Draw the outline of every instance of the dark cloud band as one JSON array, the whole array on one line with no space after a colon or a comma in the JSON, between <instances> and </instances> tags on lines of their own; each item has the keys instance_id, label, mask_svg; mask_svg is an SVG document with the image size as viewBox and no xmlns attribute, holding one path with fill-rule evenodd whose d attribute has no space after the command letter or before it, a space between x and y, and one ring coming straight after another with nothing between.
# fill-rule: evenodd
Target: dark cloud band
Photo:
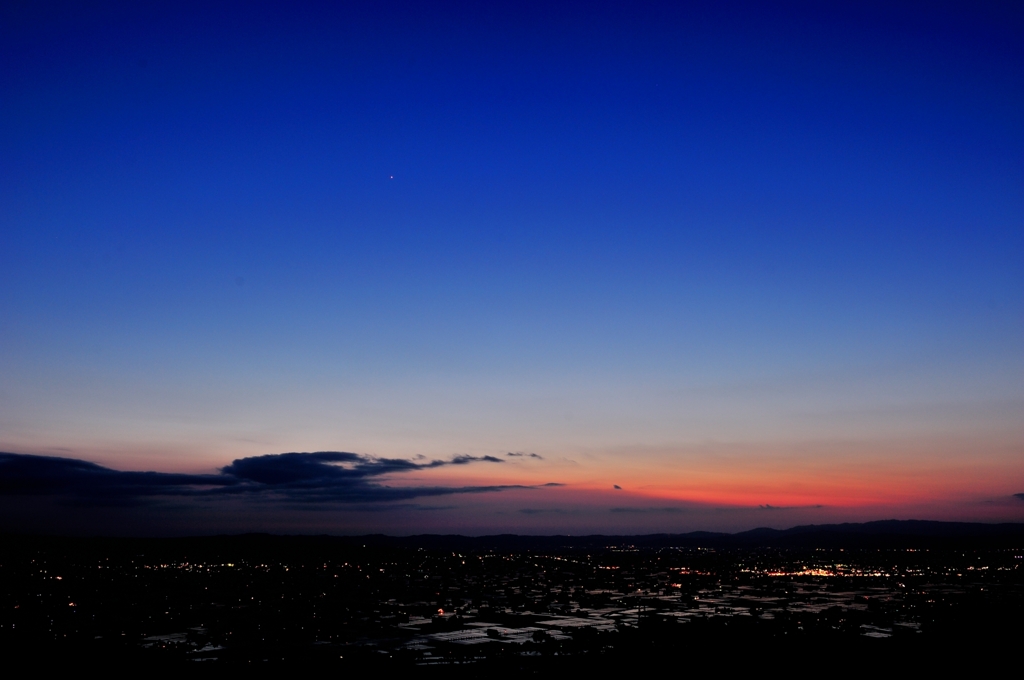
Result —
<instances>
[{"instance_id":1,"label":"dark cloud band","mask_svg":"<svg viewBox=\"0 0 1024 680\"><path fill-rule=\"evenodd\" d=\"M229 496L252 495L305 503L376 503L464 493L483 493L515 488L538 488L530 485L499 485L454 487L432 486L389 486L374 480L381 477L453 465L464 465L478 462L501 463L501 459L491 456L478 457L463 455L448 460L416 461L372 457L348 452L294 452L237 459L214 474L196 475L153 472L126 472L113 470L90 462L66 458L0 453L0 496L31 495L60 497L79 504L94 505L137 504L158 496Z\"/></svg>"}]
</instances>

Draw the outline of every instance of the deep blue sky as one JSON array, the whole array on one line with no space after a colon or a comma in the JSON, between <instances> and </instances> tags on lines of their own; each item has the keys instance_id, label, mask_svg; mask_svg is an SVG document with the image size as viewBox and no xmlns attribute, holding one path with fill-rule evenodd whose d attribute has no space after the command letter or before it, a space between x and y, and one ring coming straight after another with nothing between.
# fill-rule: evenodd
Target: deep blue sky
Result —
<instances>
[{"instance_id":1,"label":"deep blue sky","mask_svg":"<svg viewBox=\"0 0 1024 680\"><path fill-rule=\"evenodd\" d=\"M533 482L556 479L601 486L641 459L653 481L664 456L704 464L691 447L731 443L769 452L815 442L853 446L832 476L858 455L887 445L923 470L980 455L987 475L1019 489L972 481L971 498L1024 490L1021 410L1024 406L1024 13L1018 3L545 3L175 4L4 4L0 22L0 451L65 454L123 468L205 471L243 455L323 449L390 457L532 451L587 467L523 471ZM794 491L781 482L749 500L755 505ZM961 448L926 458L933 443L955 441ZM816 474L795 464L787 479Z\"/></svg>"}]
</instances>

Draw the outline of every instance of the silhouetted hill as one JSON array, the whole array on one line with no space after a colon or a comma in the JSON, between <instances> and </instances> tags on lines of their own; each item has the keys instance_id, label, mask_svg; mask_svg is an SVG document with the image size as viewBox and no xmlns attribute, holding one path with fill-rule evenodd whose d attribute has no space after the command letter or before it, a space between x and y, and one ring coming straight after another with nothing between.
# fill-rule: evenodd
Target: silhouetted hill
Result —
<instances>
[{"instance_id":1,"label":"silhouetted hill","mask_svg":"<svg viewBox=\"0 0 1024 680\"><path fill-rule=\"evenodd\" d=\"M363 541L367 544L449 549L475 549L522 550L552 548L618 549L672 547L739 547L866 548L962 547L1024 547L1024 523L991 524L910 520L885 520L871 522L797 526L787 529L759 528L733 534L701 531L677 534L557 536L526 536L509 534L479 537L424 535L406 537L368 536L344 540Z\"/></svg>"},{"instance_id":2,"label":"silhouetted hill","mask_svg":"<svg viewBox=\"0 0 1024 680\"><path fill-rule=\"evenodd\" d=\"M537 536L506 534L476 537L428 534L400 537L377 534L357 536L246 534L242 535L154 539L70 538L7 535L2 543L9 549L28 544L57 542L95 548L122 546L169 549L265 549L303 552L334 548L417 549L464 551L489 550L513 552L576 549L581 550L631 550L673 547L688 548L844 548L873 549L934 548L1024 548L1024 523L995 524L906 520L884 520L871 522L796 526L788 529L759 528L734 534L702 531L678 534L554 536Z\"/></svg>"},{"instance_id":3,"label":"silhouetted hill","mask_svg":"<svg viewBox=\"0 0 1024 680\"><path fill-rule=\"evenodd\" d=\"M758 529L731 535L735 545L795 547L908 548L919 547L964 546L1007 547L1024 545L1024 524L1016 523L991 524L910 520L884 520L873 522L799 526L784 530Z\"/></svg>"}]
</instances>

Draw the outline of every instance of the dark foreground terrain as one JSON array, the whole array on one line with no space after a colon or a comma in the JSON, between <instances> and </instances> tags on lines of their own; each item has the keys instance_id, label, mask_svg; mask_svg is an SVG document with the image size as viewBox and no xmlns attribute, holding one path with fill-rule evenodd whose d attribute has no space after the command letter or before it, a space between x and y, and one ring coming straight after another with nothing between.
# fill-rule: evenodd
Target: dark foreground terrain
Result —
<instances>
[{"instance_id":1,"label":"dark foreground terrain","mask_svg":"<svg viewBox=\"0 0 1024 680\"><path fill-rule=\"evenodd\" d=\"M354 671L409 672L417 676L661 672L801 671L832 674L940 671L959 666L976 670L1001 661L1019 673L1018 652L1024 638L1024 525L969 525L891 522L736 534L698 534L633 537L301 537L247 536L182 539L80 539L4 536L0 545L0 648L6 660L48 665L206 669L290 665Z\"/></svg>"}]
</instances>

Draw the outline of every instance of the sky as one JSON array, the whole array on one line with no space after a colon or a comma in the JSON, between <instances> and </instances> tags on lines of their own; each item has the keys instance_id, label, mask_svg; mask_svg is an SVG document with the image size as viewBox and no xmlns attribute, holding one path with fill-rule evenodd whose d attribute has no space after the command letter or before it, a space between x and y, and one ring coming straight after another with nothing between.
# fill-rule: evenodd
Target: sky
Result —
<instances>
[{"instance_id":1,"label":"sky","mask_svg":"<svg viewBox=\"0 0 1024 680\"><path fill-rule=\"evenodd\" d=\"M1014 2L388 3L4 3L0 10L0 459L0 530L136 535L263 531L298 533L649 533L900 518L1024 522L1024 40L1024 8Z\"/></svg>"}]
</instances>

